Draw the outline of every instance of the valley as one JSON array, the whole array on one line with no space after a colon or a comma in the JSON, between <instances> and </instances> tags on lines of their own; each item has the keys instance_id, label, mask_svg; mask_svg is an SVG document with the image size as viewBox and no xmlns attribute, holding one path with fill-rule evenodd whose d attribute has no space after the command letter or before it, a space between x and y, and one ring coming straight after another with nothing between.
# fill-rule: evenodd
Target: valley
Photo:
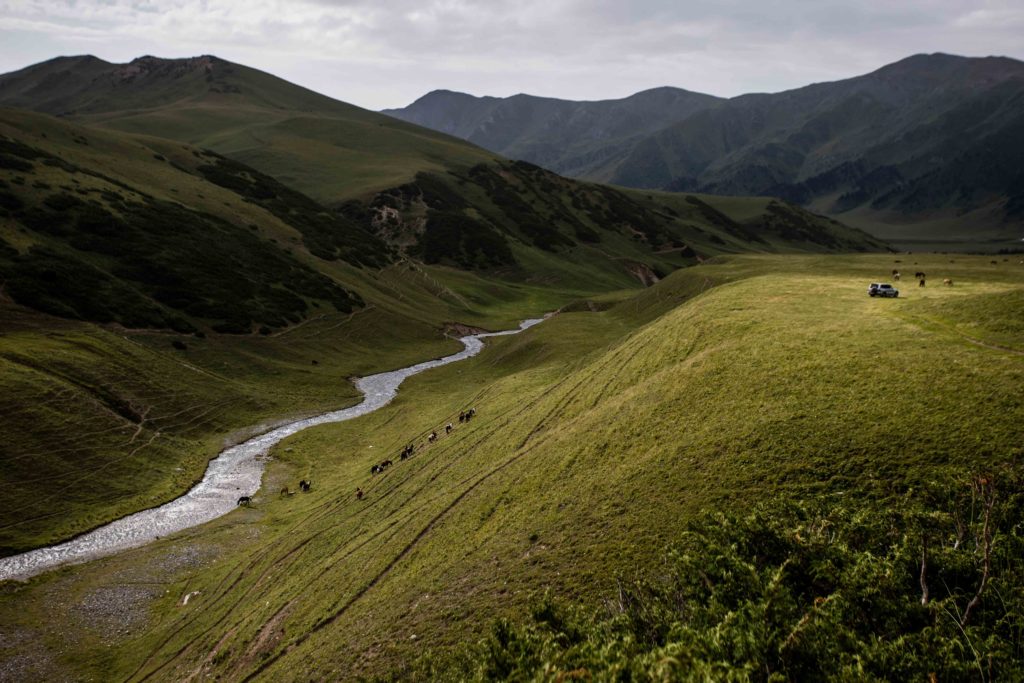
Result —
<instances>
[{"instance_id":1,"label":"valley","mask_svg":"<svg viewBox=\"0 0 1024 683\"><path fill-rule=\"evenodd\" d=\"M917 56L859 78L781 93L721 99L666 87L607 102L472 97L446 91L418 103L430 120L402 121L321 95L254 68L209 56L114 63L88 56L58 58L0 76L0 483L0 557L5 558L84 537L117 519L141 540L132 547L0 581L0 680L370 680L796 680L825 679L1013 680L1023 674L1020 457L1024 456L1024 262L1016 246L1018 61ZM196 487L216 455L238 444L252 468L217 491L217 515L160 528L157 509ZM902 290L896 299L866 296L869 282L890 282ZM469 334L487 338L479 354L459 353ZM950 94L942 85L959 79L983 85ZM188 516L189 497L163 511Z\"/></svg>"},{"instance_id":2,"label":"valley","mask_svg":"<svg viewBox=\"0 0 1024 683\"><path fill-rule=\"evenodd\" d=\"M144 629L117 637L84 628L73 646L75 670L117 671L117 678L176 678L215 672L237 681L256 673L278 680L298 670L329 679L344 672L378 673L432 647L454 645L492 617L512 614L548 591L590 602L614 589L614 576L647 567L676 535L676 522L704 509L737 510L776 494L840 501L852 497L884 503L929 480L1017 461L1020 416L1020 332L1003 324L1024 286L1024 266L978 257L917 256L914 266L953 278L955 286L912 289L896 300L868 299L861 284L893 266L893 256L732 256L683 270L641 293L599 297L516 337L496 338L477 358L412 378L393 404L357 420L303 431L278 446L254 507L142 548L8 587L2 619L42 642L68 634L55 626L84 618L76 600L53 622L31 610L53 586L83 598L110 590L127 576L153 583L146 596L127 600ZM371 476L369 466L472 405L479 417L383 475ZM312 493L280 499L279 487L310 474L318 484ZM194 558L177 569L163 567L162 557ZM362 502L353 496L357 485L368 493Z\"/></svg>"}]
</instances>

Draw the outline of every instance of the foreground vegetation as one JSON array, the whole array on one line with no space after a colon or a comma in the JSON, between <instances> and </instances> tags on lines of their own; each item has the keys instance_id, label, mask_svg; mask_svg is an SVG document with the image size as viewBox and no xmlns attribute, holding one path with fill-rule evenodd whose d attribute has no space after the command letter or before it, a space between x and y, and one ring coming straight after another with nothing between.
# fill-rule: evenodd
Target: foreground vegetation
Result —
<instances>
[{"instance_id":1,"label":"foreground vegetation","mask_svg":"<svg viewBox=\"0 0 1024 683\"><path fill-rule=\"evenodd\" d=\"M779 500L758 504L749 514L706 513L687 523L667 554L645 572L622 578L599 610L572 607L546 596L531 608L528 621L497 620L488 638L437 659L426 658L389 676L396 679L439 680L758 680L762 681L871 680L1019 680L1024 674L1024 546L1020 527L1024 498L1020 471L1006 470L953 484L933 482L894 498L888 507L833 500L796 503Z\"/></svg>"},{"instance_id":2,"label":"foreground vegetation","mask_svg":"<svg viewBox=\"0 0 1024 683\"><path fill-rule=\"evenodd\" d=\"M971 257L866 255L862 256L732 256L680 271L642 292L587 296L524 335L494 339L479 357L413 378L390 406L352 422L307 429L278 446L253 507L133 551L5 587L0 622L39 647L5 652L29 671L66 671L124 679L177 680L195 674L235 679L332 679L403 672L429 650L436 670L498 617L508 619L506 656L496 644L495 657L526 673L536 666L632 667L641 674L670 653L680 662L743 671L764 662L785 676L834 651L836 667L854 666L841 652L882 667L894 651L918 660L945 652L935 671L977 671L974 654L955 650L968 640L993 672L1005 672L1019 650L1013 593L999 582L1014 582L1015 520L1008 512L994 528L992 583L958 641L949 641L946 608L961 618L981 568L973 545L980 513L956 552L949 550L949 523L960 493L975 474L995 474L1001 505L1015 505L1024 412L1020 395L1024 340L1003 322L1021 317L1016 301L1024 281L1019 265ZM957 284L907 289L899 300L869 299L864 287L894 268L916 267ZM130 634L110 635L95 596L123 596L127 586L142 586L125 607L138 622ZM621 613L606 624L605 601L616 601L621 587L642 612L648 604L653 636L633 639ZM530 609L548 593L581 640L565 640L526 620ZM928 530L931 607L908 609L920 600L919 565L923 530ZM478 415L428 447L424 436L472 404ZM394 455L410 441L424 445L417 456L373 477L370 466ZM780 660L777 650L817 599L828 600L819 610ZM773 619L740 643L713 637L740 633L760 607ZM667 614L664 601L679 591L698 601L704 611ZM710 588L684 570L694 562L724 573ZM281 487L312 477L312 493L280 497ZM854 607L879 614L880 623L853 624ZM487 657L471 651L470 670L487 670ZM723 515L715 525L692 523L710 510ZM609 646L590 659L587 643ZM758 502L788 501L757 512ZM889 637L906 630L905 648ZM839 624L836 641L824 626ZM62 608L47 596L65 595Z\"/></svg>"}]
</instances>

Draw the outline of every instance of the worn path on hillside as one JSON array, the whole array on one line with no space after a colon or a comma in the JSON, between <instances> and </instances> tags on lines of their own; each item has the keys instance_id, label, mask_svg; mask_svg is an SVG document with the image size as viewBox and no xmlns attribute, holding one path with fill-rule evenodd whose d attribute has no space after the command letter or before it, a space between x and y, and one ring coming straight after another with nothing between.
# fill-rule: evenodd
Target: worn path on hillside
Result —
<instances>
[{"instance_id":1,"label":"worn path on hillside","mask_svg":"<svg viewBox=\"0 0 1024 683\"><path fill-rule=\"evenodd\" d=\"M164 536L210 521L233 510L240 496L253 496L259 489L267 454L270 448L282 440L308 427L353 419L385 406L395 397L399 386L407 377L477 355L483 348L482 338L515 334L539 323L544 319L529 319L513 330L464 336L459 339L466 347L458 353L399 369L357 379L354 384L364 395L363 401L354 406L289 423L223 451L209 463L203 479L184 495L164 505L127 516L63 543L0 559L0 580L26 578L64 564L82 562L143 545Z\"/></svg>"}]
</instances>

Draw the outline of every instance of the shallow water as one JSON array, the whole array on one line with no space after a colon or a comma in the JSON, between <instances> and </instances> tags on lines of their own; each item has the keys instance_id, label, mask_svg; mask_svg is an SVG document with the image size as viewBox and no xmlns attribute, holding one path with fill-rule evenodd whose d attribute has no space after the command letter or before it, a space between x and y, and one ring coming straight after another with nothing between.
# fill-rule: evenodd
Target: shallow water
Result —
<instances>
[{"instance_id":1,"label":"shallow water","mask_svg":"<svg viewBox=\"0 0 1024 683\"><path fill-rule=\"evenodd\" d=\"M522 322L518 329L461 337L465 349L453 355L420 363L412 366L357 379L354 384L364 395L364 400L355 406L292 422L224 450L210 462L202 480L184 495L164 505L127 516L63 543L0 559L0 579L26 578L63 564L82 562L143 545L158 538L210 521L235 509L238 497L254 495L259 489L269 449L283 439L311 426L348 420L367 414L386 405L396 396L399 385L409 376L474 356L483 349L482 338L515 334L539 323L544 319L530 319Z\"/></svg>"}]
</instances>

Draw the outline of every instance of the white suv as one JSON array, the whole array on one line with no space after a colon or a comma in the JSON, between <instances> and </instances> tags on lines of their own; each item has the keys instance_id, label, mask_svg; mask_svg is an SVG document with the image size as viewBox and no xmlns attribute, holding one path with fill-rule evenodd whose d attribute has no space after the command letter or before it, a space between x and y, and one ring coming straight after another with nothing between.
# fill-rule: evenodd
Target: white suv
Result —
<instances>
[{"instance_id":1,"label":"white suv","mask_svg":"<svg viewBox=\"0 0 1024 683\"><path fill-rule=\"evenodd\" d=\"M899 291L890 284L886 283L871 283L868 289L869 296L873 297L877 296L894 298L899 296Z\"/></svg>"}]
</instances>

